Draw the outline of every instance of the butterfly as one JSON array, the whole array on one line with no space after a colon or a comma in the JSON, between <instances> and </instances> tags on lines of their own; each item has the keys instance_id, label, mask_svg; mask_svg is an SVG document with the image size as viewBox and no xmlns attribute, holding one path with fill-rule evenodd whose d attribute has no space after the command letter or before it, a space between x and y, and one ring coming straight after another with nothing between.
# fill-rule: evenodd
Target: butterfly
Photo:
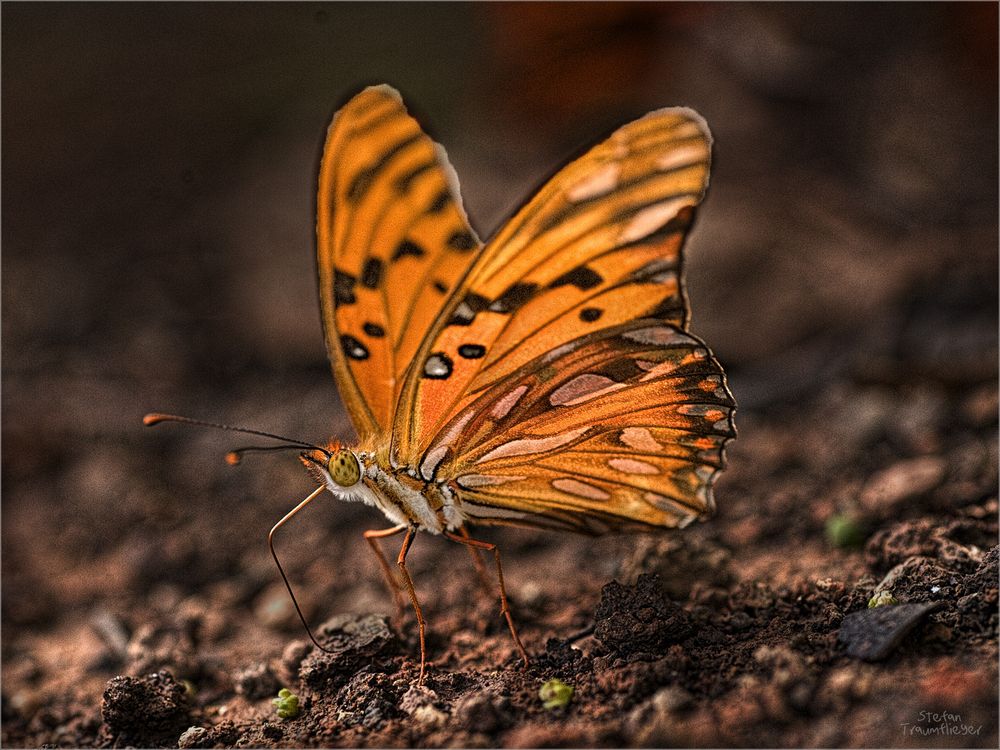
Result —
<instances>
[{"instance_id":1,"label":"butterfly","mask_svg":"<svg viewBox=\"0 0 1000 750\"><path fill-rule=\"evenodd\" d=\"M395 592L391 568L375 540L405 534L396 563L419 625L422 682L425 668L424 617L405 561L416 531L426 531L468 546L481 567L478 550L493 553L502 612L524 664L529 662L511 616L497 546L469 536L469 525L513 525L597 534L681 528L714 509L712 485L725 463L724 445L734 437L734 403L724 372L704 342L688 332L689 312L683 281L682 246L708 182L712 138L702 117L688 108L659 109L625 125L558 172L484 244L462 208L457 177L444 152L408 113L398 92L383 84L362 90L336 113L329 128L320 167L317 206L318 281L325 341L336 382L359 439L355 445L292 443L319 487L273 527L269 540L282 525L325 490L341 500L366 503L382 511L393 526L364 533Z\"/></svg>"}]
</instances>

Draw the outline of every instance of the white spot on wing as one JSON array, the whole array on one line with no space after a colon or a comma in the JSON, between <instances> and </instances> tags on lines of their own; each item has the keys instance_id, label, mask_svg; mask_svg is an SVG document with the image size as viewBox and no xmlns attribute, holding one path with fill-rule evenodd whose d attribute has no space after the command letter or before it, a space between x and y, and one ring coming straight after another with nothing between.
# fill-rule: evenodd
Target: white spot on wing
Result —
<instances>
[{"instance_id":1,"label":"white spot on wing","mask_svg":"<svg viewBox=\"0 0 1000 750\"><path fill-rule=\"evenodd\" d=\"M608 193L617 186L621 170L618 163L612 162L590 173L583 179L567 190L566 197L570 202L575 203Z\"/></svg>"},{"instance_id":2,"label":"white spot on wing","mask_svg":"<svg viewBox=\"0 0 1000 750\"><path fill-rule=\"evenodd\" d=\"M677 215L682 207L693 205L694 201L691 197L680 197L650 206L638 212L621 231L618 239L620 243L627 243L642 239L660 228Z\"/></svg>"},{"instance_id":3,"label":"white spot on wing","mask_svg":"<svg viewBox=\"0 0 1000 750\"><path fill-rule=\"evenodd\" d=\"M641 344L660 346L667 346L690 342L689 338L672 327L664 326L657 326L628 331L622 334L623 337Z\"/></svg>"},{"instance_id":4,"label":"white spot on wing","mask_svg":"<svg viewBox=\"0 0 1000 750\"><path fill-rule=\"evenodd\" d=\"M615 470L630 474L650 475L659 473L659 468L650 463L629 458L615 458L608 461L608 465Z\"/></svg>"},{"instance_id":5,"label":"white spot on wing","mask_svg":"<svg viewBox=\"0 0 1000 750\"><path fill-rule=\"evenodd\" d=\"M616 382L607 377L591 373L586 373L578 376L565 383L550 394L549 401L554 406L571 406L591 399L608 392L622 388L624 384Z\"/></svg>"},{"instance_id":6,"label":"white spot on wing","mask_svg":"<svg viewBox=\"0 0 1000 750\"><path fill-rule=\"evenodd\" d=\"M664 153L656 162L658 168L664 171L687 165L704 164L707 160L708 154L705 142L696 142L694 143L682 144Z\"/></svg>"},{"instance_id":7,"label":"white spot on wing","mask_svg":"<svg viewBox=\"0 0 1000 750\"><path fill-rule=\"evenodd\" d=\"M427 453L424 460L421 464L420 469L421 474L425 480L430 481L434 476L435 472L447 453L449 446L445 444L437 447Z\"/></svg>"},{"instance_id":8,"label":"white spot on wing","mask_svg":"<svg viewBox=\"0 0 1000 750\"><path fill-rule=\"evenodd\" d=\"M511 391L498 400L491 411L491 415L496 419L501 419L509 413L528 389L528 385L521 385Z\"/></svg>"},{"instance_id":9,"label":"white spot on wing","mask_svg":"<svg viewBox=\"0 0 1000 750\"><path fill-rule=\"evenodd\" d=\"M523 480L524 476L485 475L481 474L466 474L461 476L457 477L456 482L463 488L470 489L478 487L498 485Z\"/></svg>"},{"instance_id":10,"label":"white spot on wing","mask_svg":"<svg viewBox=\"0 0 1000 750\"><path fill-rule=\"evenodd\" d=\"M630 427L624 429L620 436L621 442L627 446L637 450L651 452L658 452L662 450L662 446L656 440L652 435L647 428L639 427Z\"/></svg>"},{"instance_id":11,"label":"white spot on wing","mask_svg":"<svg viewBox=\"0 0 1000 750\"><path fill-rule=\"evenodd\" d=\"M539 438L528 438L509 441L490 451L478 460L477 464L501 458L541 453L558 448L571 442L588 430L590 428L585 426L562 434Z\"/></svg>"},{"instance_id":12,"label":"white spot on wing","mask_svg":"<svg viewBox=\"0 0 1000 750\"><path fill-rule=\"evenodd\" d=\"M442 433L437 437L427 455L424 462L421 467L421 473L425 473L423 467L430 461L432 455L436 455L438 451L445 450L455 442L465 427L475 414L475 411L469 409L464 412L452 425L446 432ZM441 458L438 458L431 471L435 471ZM425 476L424 478L429 480L431 477Z\"/></svg>"},{"instance_id":13,"label":"white spot on wing","mask_svg":"<svg viewBox=\"0 0 1000 750\"><path fill-rule=\"evenodd\" d=\"M570 478L560 478L552 481L551 483L554 488L560 491L588 499L597 500L606 500L610 498L610 494L602 489L585 482Z\"/></svg>"},{"instance_id":14,"label":"white spot on wing","mask_svg":"<svg viewBox=\"0 0 1000 750\"><path fill-rule=\"evenodd\" d=\"M692 509L681 504L668 497L652 492L645 492L643 496L645 500L653 506L669 512L679 517L678 527L683 528L690 524L697 516Z\"/></svg>"},{"instance_id":15,"label":"white spot on wing","mask_svg":"<svg viewBox=\"0 0 1000 750\"><path fill-rule=\"evenodd\" d=\"M474 518L478 517L483 518L521 518L525 516L525 513L508 509L493 507L467 501L464 506L468 516Z\"/></svg>"}]
</instances>

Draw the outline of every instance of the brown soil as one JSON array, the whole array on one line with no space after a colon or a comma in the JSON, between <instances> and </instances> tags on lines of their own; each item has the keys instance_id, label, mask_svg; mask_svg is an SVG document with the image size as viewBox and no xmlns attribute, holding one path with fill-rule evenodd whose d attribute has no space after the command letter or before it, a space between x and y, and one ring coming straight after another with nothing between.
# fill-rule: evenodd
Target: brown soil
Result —
<instances>
[{"instance_id":1,"label":"brown soil","mask_svg":"<svg viewBox=\"0 0 1000 750\"><path fill-rule=\"evenodd\" d=\"M837 7L596 5L555 12L543 6L187 6L5 6L3 10L3 462L2 741L4 746L572 746L997 747L998 576L996 7L946 5ZM474 530L502 550L512 609L532 664L523 670L493 592L482 591L465 550L443 539L419 535L409 561L428 622L428 676L420 688L416 623L410 610L397 617L361 531L385 524L367 508L320 502L280 533L279 551L328 655L308 643L266 551L265 533L311 486L294 460L263 456L229 469L220 458L231 445L220 433L139 425L145 410L168 409L311 439L351 436L323 358L310 259L310 207L316 150L333 103L374 76L396 83L454 158L475 223L488 227L552 166L602 130L663 104L691 103L711 121L717 140L713 186L688 248L694 332L709 340L730 374L740 434L718 488L716 518L678 533L593 539L524 530ZM554 677L574 688L568 706L546 709L538 689ZM299 716L280 719L271 701L284 686L299 696ZM868 610L869 599L885 591L900 603ZM590 39L581 58L571 40Z\"/></svg>"}]
</instances>

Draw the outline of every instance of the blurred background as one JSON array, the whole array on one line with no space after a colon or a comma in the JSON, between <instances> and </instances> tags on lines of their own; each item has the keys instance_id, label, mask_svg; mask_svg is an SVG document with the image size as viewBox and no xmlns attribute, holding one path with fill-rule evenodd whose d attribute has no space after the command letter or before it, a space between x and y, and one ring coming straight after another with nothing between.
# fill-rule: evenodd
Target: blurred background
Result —
<instances>
[{"instance_id":1,"label":"blurred background","mask_svg":"<svg viewBox=\"0 0 1000 750\"><path fill-rule=\"evenodd\" d=\"M310 480L289 457L253 457L234 470L221 457L243 440L207 430L140 426L145 411L169 411L316 440L352 437L325 358L314 277L314 189L324 131L335 109L366 84L388 82L451 156L473 224L485 238L562 162L621 124L663 105L691 105L706 117L716 137L711 188L686 250L694 332L708 341L726 368L741 411L734 464L754 464L754 421L816 394L839 379L878 384L906 400L910 382L925 379L965 394L987 385L986 410L995 416L997 349L997 6L993 4L570 4L124 4L2 4L3 662L74 633L76 649L102 651L80 632L106 632L109 612L130 632L145 617L196 597L236 608L239 629L277 625L284 636L295 631L263 542L269 526L310 490ZM359 552L356 531L383 523L367 509L328 504L299 521L282 544L316 614L388 605L373 560ZM530 579L530 549L574 542L512 531L511 577ZM424 569L463 559L425 544L413 553ZM610 576L612 566L595 560L592 573ZM727 502L727 478L718 485L719 505Z\"/></svg>"}]
</instances>

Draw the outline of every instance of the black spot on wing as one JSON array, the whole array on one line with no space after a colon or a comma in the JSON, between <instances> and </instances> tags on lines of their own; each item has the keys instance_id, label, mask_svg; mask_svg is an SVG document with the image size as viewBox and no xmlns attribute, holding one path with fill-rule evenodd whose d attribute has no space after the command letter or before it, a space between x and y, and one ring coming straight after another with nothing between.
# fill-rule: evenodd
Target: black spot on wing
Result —
<instances>
[{"instance_id":1,"label":"black spot on wing","mask_svg":"<svg viewBox=\"0 0 1000 750\"><path fill-rule=\"evenodd\" d=\"M361 275L361 283L366 287L370 289L377 289L382 278L383 264L379 259L371 257L365 263Z\"/></svg>"},{"instance_id":2,"label":"black spot on wing","mask_svg":"<svg viewBox=\"0 0 1000 750\"><path fill-rule=\"evenodd\" d=\"M599 319L603 313L602 309L591 307L581 309L579 316L580 320L586 322L593 322Z\"/></svg>"},{"instance_id":3,"label":"black spot on wing","mask_svg":"<svg viewBox=\"0 0 1000 750\"><path fill-rule=\"evenodd\" d=\"M429 356L425 363L423 370L423 376L430 379L447 379L452 374L453 366L452 360L443 352L436 352Z\"/></svg>"},{"instance_id":4,"label":"black spot on wing","mask_svg":"<svg viewBox=\"0 0 1000 750\"><path fill-rule=\"evenodd\" d=\"M485 355L486 351L484 346L477 344L463 344L458 347L458 352L461 357L468 359L477 359L481 358Z\"/></svg>"},{"instance_id":5,"label":"black spot on wing","mask_svg":"<svg viewBox=\"0 0 1000 750\"><path fill-rule=\"evenodd\" d=\"M453 249L460 252L467 252L476 249L477 243L473 235L467 231L461 230L453 233L449 238L447 242L448 246Z\"/></svg>"},{"instance_id":6,"label":"black spot on wing","mask_svg":"<svg viewBox=\"0 0 1000 750\"><path fill-rule=\"evenodd\" d=\"M439 279L433 280L433 285L434 289L440 293L444 294L448 289L448 285Z\"/></svg>"},{"instance_id":7,"label":"black spot on wing","mask_svg":"<svg viewBox=\"0 0 1000 750\"><path fill-rule=\"evenodd\" d=\"M599 273L588 267L584 265L575 268L552 281L549 285L550 288L556 288L562 286L571 285L575 286L582 291L588 290L602 283L603 278Z\"/></svg>"},{"instance_id":8,"label":"black spot on wing","mask_svg":"<svg viewBox=\"0 0 1000 750\"><path fill-rule=\"evenodd\" d=\"M418 177L434 168L437 162L429 161L421 164L400 176L395 182L394 186L398 194L403 195L407 193L412 187L413 183Z\"/></svg>"},{"instance_id":9,"label":"black spot on wing","mask_svg":"<svg viewBox=\"0 0 1000 750\"><path fill-rule=\"evenodd\" d=\"M334 271L334 295L335 305L354 304L356 300L354 289L357 279L353 276L336 269Z\"/></svg>"},{"instance_id":10,"label":"black spot on wing","mask_svg":"<svg viewBox=\"0 0 1000 750\"><path fill-rule=\"evenodd\" d=\"M357 339L350 335L346 334L342 334L340 338L342 347L345 354L348 358L356 360L366 360L369 356L369 352L365 346Z\"/></svg>"},{"instance_id":11,"label":"black spot on wing","mask_svg":"<svg viewBox=\"0 0 1000 750\"><path fill-rule=\"evenodd\" d=\"M440 213L448 205L451 200L451 194L446 188L439 193L431 203L428 208L428 213Z\"/></svg>"},{"instance_id":12,"label":"black spot on wing","mask_svg":"<svg viewBox=\"0 0 1000 750\"><path fill-rule=\"evenodd\" d=\"M492 312L505 313L513 313L532 299L535 295L538 289L538 285L530 282L517 282L509 287L495 300L489 305L488 310Z\"/></svg>"},{"instance_id":13,"label":"black spot on wing","mask_svg":"<svg viewBox=\"0 0 1000 750\"><path fill-rule=\"evenodd\" d=\"M611 361L597 371L598 374L605 376L618 383L623 383L641 377L645 372L637 365L635 361L627 357L623 357Z\"/></svg>"},{"instance_id":14,"label":"black spot on wing","mask_svg":"<svg viewBox=\"0 0 1000 750\"><path fill-rule=\"evenodd\" d=\"M405 238L396 248L391 260L396 261L407 256L419 258L426 255L426 251L418 244Z\"/></svg>"},{"instance_id":15,"label":"black spot on wing","mask_svg":"<svg viewBox=\"0 0 1000 750\"><path fill-rule=\"evenodd\" d=\"M375 323L369 322L365 322L362 327L365 333L372 338L383 338L385 335L385 331L383 327Z\"/></svg>"},{"instance_id":16,"label":"black spot on wing","mask_svg":"<svg viewBox=\"0 0 1000 750\"><path fill-rule=\"evenodd\" d=\"M471 324L478 313L486 310L490 303L486 298L474 293L470 292L457 307L454 312L452 317L449 321L449 325L456 325L467 326Z\"/></svg>"},{"instance_id":17,"label":"black spot on wing","mask_svg":"<svg viewBox=\"0 0 1000 750\"><path fill-rule=\"evenodd\" d=\"M393 158L418 141L424 136L419 132L395 144L369 165L356 174L349 184L346 196L348 201L355 203L359 202L370 188L376 177L386 168Z\"/></svg>"}]
</instances>

